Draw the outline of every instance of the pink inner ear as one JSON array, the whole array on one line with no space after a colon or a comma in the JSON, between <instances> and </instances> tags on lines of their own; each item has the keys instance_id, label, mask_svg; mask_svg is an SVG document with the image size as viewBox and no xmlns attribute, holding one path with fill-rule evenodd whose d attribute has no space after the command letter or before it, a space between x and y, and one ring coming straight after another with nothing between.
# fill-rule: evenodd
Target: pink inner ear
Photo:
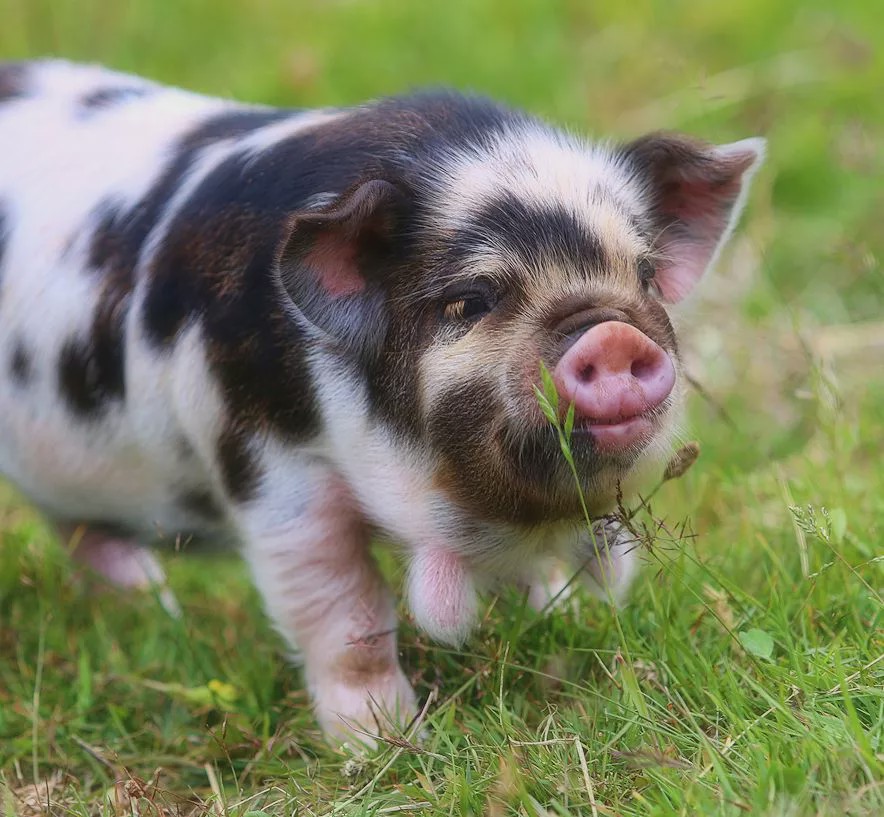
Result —
<instances>
[{"instance_id":1,"label":"pink inner ear","mask_svg":"<svg viewBox=\"0 0 884 817\"><path fill-rule=\"evenodd\" d=\"M670 236L665 231L661 237L662 260L658 266L655 280L665 300L674 303L684 298L700 279L713 258L730 222L732 208L740 192L740 177L720 182L682 179L669 193L661 204L661 212L678 220L670 229Z\"/></svg>"},{"instance_id":2,"label":"pink inner ear","mask_svg":"<svg viewBox=\"0 0 884 817\"><path fill-rule=\"evenodd\" d=\"M684 241L675 241L665 246L665 250L669 259L658 265L655 281L663 297L667 302L675 303L686 297L702 275L710 260L715 247L715 243L699 245Z\"/></svg>"},{"instance_id":3,"label":"pink inner ear","mask_svg":"<svg viewBox=\"0 0 884 817\"><path fill-rule=\"evenodd\" d=\"M739 177L715 184L707 180L681 180L670 196L663 201L662 211L685 221L704 220L720 221L721 211L736 199L740 190Z\"/></svg>"},{"instance_id":4,"label":"pink inner ear","mask_svg":"<svg viewBox=\"0 0 884 817\"><path fill-rule=\"evenodd\" d=\"M324 234L319 236L304 259L306 264L317 271L319 284L333 298L344 297L362 292L367 284L358 269L355 247L352 242L344 241L334 234Z\"/></svg>"}]
</instances>

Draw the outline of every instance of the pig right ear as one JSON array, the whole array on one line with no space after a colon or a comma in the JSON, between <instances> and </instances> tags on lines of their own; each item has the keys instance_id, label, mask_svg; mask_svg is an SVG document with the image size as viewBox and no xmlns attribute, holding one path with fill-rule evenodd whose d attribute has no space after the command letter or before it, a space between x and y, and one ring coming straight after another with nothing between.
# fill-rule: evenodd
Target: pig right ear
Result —
<instances>
[{"instance_id":1,"label":"pig right ear","mask_svg":"<svg viewBox=\"0 0 884 817\"><path fill-rule=\"evenodd\" d=\"M386 329L384 279L394 255L394 241L407 205L405 194L394 184L379 179L359 183L326 205L294 214L288 222L286 235L277 257L280 281L296 310L310 326L334 343L359 354L368 354L381 343Z\"/></svg>"},{"instance_id":2,"label":"pig right ear","mask_svg":"<svg viewBox=\"0 0 884 817\"><path fill-rule=\"evenodd\" d=\"M681 300L694 286L715 260L740 214L751 177L763 160L766 142L759 137L725 145L709 145L678 134L656 133L637 140L626 147L626 156L647 187L657 260L654 279L664 299L671 303Z\"/></svg>"}]
</instances>

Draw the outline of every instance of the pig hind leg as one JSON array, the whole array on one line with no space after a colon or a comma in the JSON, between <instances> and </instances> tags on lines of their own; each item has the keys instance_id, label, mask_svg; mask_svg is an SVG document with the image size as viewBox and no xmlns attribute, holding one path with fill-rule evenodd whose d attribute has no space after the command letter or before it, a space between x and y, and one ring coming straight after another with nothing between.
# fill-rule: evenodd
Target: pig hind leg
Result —
<instances>
[{"instance_id":1,"label":"pig hind leg","mask_svg":"<svg viewBox=\"0 0 884 817\"><path fill-rule=\"evenodd\" d=\"M98 527L60 523L56 526L61 539L75 563L102 577L108 584L121 589L155 591L162 605L170 615L177 616L181 613L177 601L167 585L163 568L150 550L117 532Z\"/></svg>"}]
</instances>

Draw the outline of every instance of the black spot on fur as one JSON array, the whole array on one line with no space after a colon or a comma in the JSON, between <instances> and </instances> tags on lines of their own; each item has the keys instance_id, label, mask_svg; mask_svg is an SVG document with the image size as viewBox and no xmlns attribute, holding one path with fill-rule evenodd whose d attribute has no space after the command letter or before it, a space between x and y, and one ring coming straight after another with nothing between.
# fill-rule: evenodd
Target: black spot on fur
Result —
<instances>
[{"instance_id":1,"label":"black spot on fur","mask_svg":"<svg viewBox=\"0 0 884 817\"><path fill-rule=\"evenodd\" d=\"M222 432L217 445L217 455L225 490L231 498L240 502L248 501L254 494L260 474L258 464L248 448L248 434L240 428L230 426Z\"/></svg>"},{"instance_id":2,"label":"black spot on fur","mask_svg":"<svg viewBox=\"0 0 884 817\"><path fill-rule=\"evenodd\" d=\"M272 424L290 436L300 438L313 432L318 424L312 399L301 334L284 311L281 294L272 280L273 254L277 241L273 223L257 217L223 211L214 218L190 222L183 213L155 260L148 296L154 340L173 337L183 323L194 313L199 314L212 368L222 388L226 406L240 422L258 425Z\"/></svg>"},{"instance_id":3,"label":"black spot on fur","mask_svg":"<svg viewBox=\"0 0 884 817\"><path fill-rule=\"evenodd\" d=\"M455 248L465 254L487 246L489 239L517 255L527 268L540 267L551 260L573 266L586 276L606 265L606 257L599 238L591 232L588 226L579 222L575 215L562 207L536 205L525 202L511 194L505 194L485 206L455 238Z\"/></svg>"},{"instance_id":4,"label":"black spot on fur","mask_svg":"<svg viewBox=\"0 0 884 817\"><path fill-rule=\"evenodd\" d=\"M118 105L147 95L151 89L147 86L119 86L97 89L86 94L79 100L80 114L88 116L100 111L109 109Z\"/></svg>"},{"instance_id":5,"label":"black spot on fur","mask_svg":"<svg viewBox=\"0 0 884 817\"><path fill-rule=\"evenodd\" d=\"M8 62L0 64L0 104L22 98L26 96L26 83L27 67L25 63Z\"/></svg>"},{"instance_id":6,"label":"black spot on fur","mask_svg":"<svg viewBox=\"0 0 884 817\"><path fill-rule=\"evenodd\" d=\"M124 326L133 285L133 264L126 232L127 224L118 206L111 202L103 202L91 216L88 225L93 231L90 239L88 263L97 279L98 292L96 306L88 336L83 339L69 340L62 349L59 362L59 387L72 412L85 419L96 419L104 413L112 402L124 400L126 388Z\"/></svg>"},{"instance_id":7,"label":"black spot on fur","mask_svg":"<svg viewBox=\"0 0 884 817\"><path fill-rule=\"evenodd\" d=\"M147 237L203 149L221 140L238 138L265 126L292 116L292 112L276 110L235 110L209 118L180 140L173 159L145 197L128 215L125 234L126 252L133 267ZM149 287L144 306L145 324L148 334L157 346L163 347L172 340L190 316L198 311L205 301L200 296L198 283L188 274L170 276Z\"/></svg>"},{"instance_id":8,"label":"black spot on fur","mask_svg":"<svg viewBox=\"0 0 884 817\"><path fill-rule=\"evenodd\" d=\"M130 259L127 254L126 237L126 222L119 206L110 201L105 201L100 204L89 220L95 225L92 233L88 258L90 266L96 269L112 268L119 271L120 277L131 279Z\"/></svg>"},{"instance_id":9,"label":"black spot on fur","mask_svg":"<svg viewBox=\"0 0 884 817\"><path fill-rule=\"evenodd\" d=\"M31 377L31 358L21 339L15 341L10 359L10 372L12 379L20 385L26 385Z\"/></svg>"},{"instance_id":10,"label":"black spot on fur","mask_svg":"<svg viewBox=\"0 0 884 817\"><path fill-rule=\"evenodd\" d=\"M185 492L180 496L179 501L180 506L187 512L207 520L215 520L219 519L223 516L223 512L215 498L210 491L201 489L192 489Z\"/></svg>"},{"instance_id":11,"label":"black spot on fur","mask_svg":"<svg viewBox=\"0 0 884 817\"><path fill-rule=\"evenodd\" d=\"M89 343L76 339L71 339L63 345L59 358L58 369L59 387L61 395L74 413L85 419L90 419L100 414L104 408L107 396L102 384L94 353Z\"/></svg>"},{"instance_id":12,"label":"black spot on fur","mask_svg":"<svg viewBox=\"0 0 884 817\"><path fill-rule=\"evenodd\" d=\"M100 277L100 289L91 331L91 348L100 388L107 399L123 399L125 395L125 349L124 324L134 283L133 270L128 253L125 222L118 207L109 202L104 202L93 216L94 229L89 250L89 265Z\"/></svg>"}]
</instances>

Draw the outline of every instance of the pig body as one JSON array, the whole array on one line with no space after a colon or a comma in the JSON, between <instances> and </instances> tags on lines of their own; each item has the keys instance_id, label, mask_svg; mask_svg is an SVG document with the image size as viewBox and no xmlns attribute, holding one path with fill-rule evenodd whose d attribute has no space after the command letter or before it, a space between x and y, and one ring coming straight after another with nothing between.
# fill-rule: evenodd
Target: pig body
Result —
<instances>
[{"instance_id":1,"label":"pig body","mask_svg":"<svg viewBox=\"0 0 884 817\"><path fill-rule=\"evenodd\" d=\"M591 146L492 102L450 93L417 95L341 110L287 111L211 99L95 67L48 61L0 66L0 469L57 525L76 557L123 585L161 581L159 566L142 546L158 539L229 541L241 548L277 629L301 652L320 724L333 736L376 723L378 710L402 718L414 711L415 697L397 662L394 603L368 552L369 537L379 533L400 547L409 564L408 595L418 624L435 637L458 644L473 626L477 590L505 581L523 581L553 555L587 566L590 578L618 593L633 570L630 547L586 532L575 484L533 394L542 361L552 372L564 406L575 404L574 454L590 513L610 512L618 493L666 455L678 419L680 384L676 339L663 304L682 298L712 261L739 211L748 178L762 154L760 139L717 148L673 136L652 136L622 147Z\"/></svg>"}]
</instances>

